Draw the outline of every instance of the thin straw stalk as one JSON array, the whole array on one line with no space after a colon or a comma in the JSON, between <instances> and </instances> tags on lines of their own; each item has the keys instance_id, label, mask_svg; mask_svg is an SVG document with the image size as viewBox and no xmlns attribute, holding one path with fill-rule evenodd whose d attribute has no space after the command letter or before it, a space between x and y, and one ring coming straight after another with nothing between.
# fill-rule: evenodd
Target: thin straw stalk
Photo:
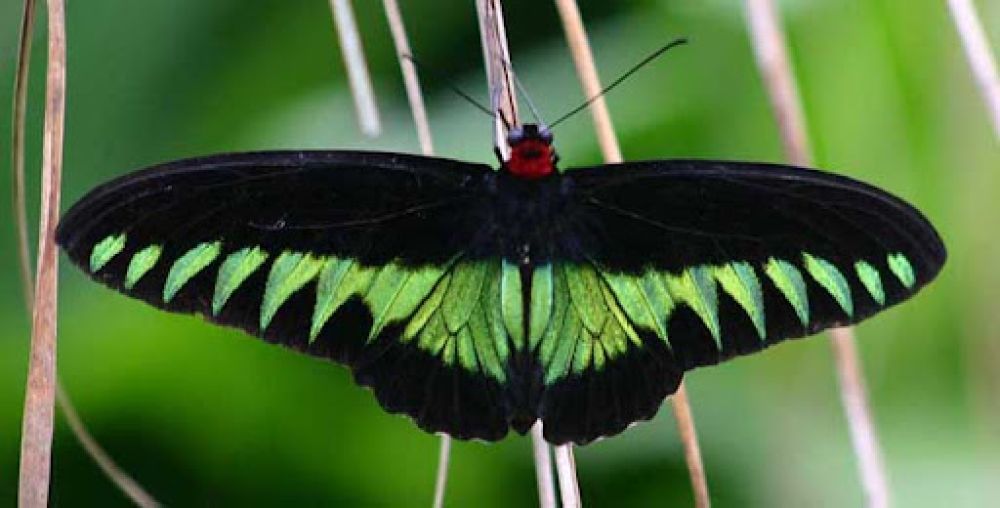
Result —
<instances>
[{"instance_id":1,"label":"thin straw stalk","mask_svg":"<svg viewBox=\"0 0 1000 508\"><path fill-rule=\"evenodd\" d=\"M758 66L771 101L787 159L795 165L810 166L812 159L805 127L804 115L787 49L786 39L781 24L779 14L772 0L747 0L750 34ZM890 493L880 445L869 406L863 374L852 328L831 329L831 340L842 400L859 469L859 474L869 507L880 508L890 506Z\"/></svg>"},{"instance_id":2,"label":"thin straw stalk","mask_svg":"<svg viewBox=\"0 0 1000 508\"><path fill-rule=\"evenodd\" d=\"M414 63L408 58L412 53L400 9L396 0L384 0L383 3L399 62L409 103L422 153L429 156L434 155L433 142L425 105L419 81ZM447 486L451 447L451 437L443 433L440 437L440 443L434 493L432 508L443 508Z\"/></svg>"},{"instance_id":3,"label":"thin straw stalk","mask_svg":"<svg viewBox=\"0 0 1000 508\"><path fill-rule=\"evenodd\" d=\"M36 274L36 291L32 307L32 334L22 428L18 506L29 508L47 507L50 482L56 376L56 329L58 254L54 236L59 210L65 106L66 73L65 10L62 0L48 0L48 50L42 172L41 208L39 231L39 259Z\"/></svg>"},{"instance_id":4,"label":"thin straw stalk","mask_svg":"<svg viewBox=\"0 0 1000 508\"><path fill-rule=\"evenodd\" d=\"M992 122L996 137L1000 141L1000 77L998 73L997 65L978 14L972 0L948 0L948 6L962 42L970 68L979 87Z\"/></svg>"},{"instance_id":5,"label":"thin straw stalk","mask_svg":"<svg viewBox=\"0 0 1000 508\"><path fill-rule=\"evenodd\" d=\"M381 134L381 124L372 84L365 57L364 50L350 0L330 0L330 3L351 90L354 99L356 112L361 132L369 136L375 137Z\"/></svg>"},{"instance_id":6,"label":"thin straw stalk","mask_svg":"<svg viewBox=\"0 0 1000 508\"><path fill-rule=\"evenodd\" d=\"M556 4L583 90L588 98L598 97L602 89L594 60L578 5L575 0L556 0ZM708 485L694 421L683 382L670 400L674 409L674 414L685 451L685 455L695 499L695 505L700 508L707 508L710 504ZM602 96L593 101L590 109L593 117L596 134L606 163L617 163L622 161L621 149L610 118L610 114Z\"/></svg>"}]
</instances>

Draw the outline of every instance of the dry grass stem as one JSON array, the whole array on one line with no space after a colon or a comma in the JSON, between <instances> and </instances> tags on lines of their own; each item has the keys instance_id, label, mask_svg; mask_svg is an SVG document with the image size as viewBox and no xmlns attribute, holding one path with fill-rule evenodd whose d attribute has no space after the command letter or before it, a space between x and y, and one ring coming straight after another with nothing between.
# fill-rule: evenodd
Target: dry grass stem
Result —
<instances>
[{"instance_id":1,"label":"dry grass stem","mask_svg":"<svg viewBox=\"0 0 1000 508\"><path fill-rule=\"evenodd\" d=\"M433 143L425 105L416 70L416 66L407 56L412 54L401 12L396 0L384 0L383 3L404 80L404 84L416 129L421 150L424 155L434 155ZM443 508L447 485L451 446L451 437L443 433L440 437L440 444L434 494L432 505L435 508Z\"/></svg>"},{"instance_id":2,"label":"dry grass stem","mask_svg":"<svg viewBox=\"0 0 1000 508\"><path fill-rule=\"evenodd\" d=\"M554 453L560 488L561 504L563 508L578 508L582 506L573 451L573 444L566 444L554 447Z\"/></svg>"},{"instance_id":3,"label":"dry grass stem","mask_svg":"<svg viewBox=\"0 0 1000 508\"><path fill-rule=\"evenodd\" d=\"M30 66L30 55L35 13L35 0L25 0L15 78L12 156L14 207L13 215L18 225L18 252L22 275L22 291L27 305L26 309L30 314L35 296L31 273L32 262L28 242L28 232L24 174L25 132L27 85ZM137 505L145 508L160 506L151 496L116 464L88 431L65 390L57 378L56 383L56 403L62 411L73 435L106 476L127 496Z\"/></svg>"},{"instance_id":4,"label":"dry grass stem","mask_svg":"<svg viewBox=\"0 0 1000 508\"><path fill-rule=\"evenodd\" d=\"M24 164L27 97L31 52L36 4L35 0L24 0L22 19L20 30L12 112L12 202L17 238L20 274L23 296L25 300L25 309L30 311L33 297L33 288L29 234L25 189L25 171Z\"/></svg>"},{"instance_id":5,"label":"dry grass stem","mask_svg":"<svg viewBox=\"0 0 1000 508\"><path fill-rule=\"evenodd\" d=\"M1000 140L1000 77L998 73L997 65L981 22L972 0L948 0L949 8L962 42L970 66L985 102L992 121L996 137Z\"/></svg>"},{"instance_id":6,"label":"dry grass stem","mask_svg":"<svg viewBox=\"0 0 1000 508\"><path fill-rule=\"evenodd\" d=\"M556 6L559 13L574 62L585 95L588 99L597 97L589 108L593 119L603 157L606 163L620 163L623 159L604 96L598 97L602 89L595 62L579 9L576 0L556 0Z\"/></svg>"},{"instance_id":7,"label":"dry grass stem","mask_svg":"<svg viewBox=\"0 0 1000 508\"><path fill-rule=\"evenodd\" d=\"M678 389L672 397L672 405L679 435L684 446L685 458L692 486L694 500L696 508L708 508L711 504L707 481L707 477L700 449L695 423L687 397L685 384L682 382Z\"/></svg>"},{"instance_id":8,"label":"dry grass stem","mask_svg":"<svg viewBox=\"0 0 1000 508\"><path fill-rule=\"evenodd\" d=\"M353 11L349 0L330 0L331 7L352 94L361 131L366 135L374 137L381 134L381 126L373 88L364 53L363 46Z\"/></svg>"},{"instance_id":9,"label":"dry grass stem","mask_svg":"<svg viewBox=\"0 0 1000 508\"><path fill-rule=\"evenodd\" d=\"M746 0L751 36L758 65L770 98L788 160L794 164L807 166L812 164L802 109L779 15L772 0ZM879 508L889 506L889 487L879 442L868 402L863 375L852 328L840 328L830 331L842 398L859 471L868 506Z\"/></svg>"},{"instance_id":10,"label":"dry grass stem","mask_svg":"<svg viewBox=\"0 0 1000 508\"><path fill-rule=\"evenodd\" d=\"M552 458L550 451L550 447L543 437L543 429L541 421L537 421L531 430L531 437L533 448L533 454L535 465L536 477L539 499L539 504L541 508L555 508L556 504L556 495L554 485Z\"/></svg>"},{"instance_id":11,"label":"dry grass stem","mask_svg":"<svg viewBox=\"0 0 1000 508\"><path fill-rule=\"evenodd\" d=\"M421 150L426 155L433 155L434 151L430 127L415 64L405 56L413 55L408 39L400 10L396 0L384 0L383 2L401 69L405 88L415 125Z\"/></svg>"},{"instance_id":12,"label":"dry grass stem","mask_svg":"<svg viewBox=\"0 0 1000 508\"><path fill-rule=\"evenodd\" d=\"M30 508L47 507L50 482L56 376L56 329L58 254L54 233L59 214L66 80L65 12L62 0L48 0L48 53L42 171L41 209L39 231L39 259L36 273L35 296L32 307L32 333L21 440L19 491L19 506Z\"/></svg>"},{"instance_id":13,"label":"dry grass stem","mask_svg":"<svg viewBox=\"0 0 1000 508\"><path fill-rule=\"evenodd\" d=\"M584 92L588 98L597 96L602 89L579 9L575 0L556 0L556 4ZM710 506L708 485L692 414L683 384L671 399L685 452L685 456L694 493L696 506L703 507ZM595 128L605 161L609 163L622 162L622 157L620 147L610 117L606 103L602 97L592 103L590 108L594 119Z\"/></svg>"},{"instance_id":14,"label":"dry grass stem","mask_svg":"<svg viewBox=\"0 0 1000 508\"><path fill-rule=\"evenodd\" d=\"M86 452L97 464L102 471L136 506L143 508L156 508L162 506L150 495L130 476L117 465L89 432L83 423L69 397L61 385L57 383L56 390L59 407L72 432Z\"/></svg>"}]
</instances>

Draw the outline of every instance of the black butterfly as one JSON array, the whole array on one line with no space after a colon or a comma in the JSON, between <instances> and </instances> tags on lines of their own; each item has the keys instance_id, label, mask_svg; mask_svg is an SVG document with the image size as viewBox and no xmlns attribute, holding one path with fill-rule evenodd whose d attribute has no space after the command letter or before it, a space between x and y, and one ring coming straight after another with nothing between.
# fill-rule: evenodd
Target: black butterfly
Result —
<instances>
[{"instance_id":1,"label":"black butterfly","mask_svg":"<svg viewBox=\"0 0 1000 508\"><path fill-rule=\"evenodd\" d=\"M945 248L931 224L912 206L872 186L833 174L779 165L697 160L649 161L558 171L549 131L527 124L510 135L511 158L497 171L486 165L405 154L346 151L297 151L226 154L168 163L126 175L93 190L64 216L57 238L72 259L98 281L165 310L198 314L273 342L349 365L358 383L370 387L386 411L410 415L421 428L463 439L501 440L511 427L522 433L541 418L547 441L586 443L652 417L688 370L759 351L780 341L860 321L907 298L935 277L946 259Z\"/></svg>"}]
</instances>

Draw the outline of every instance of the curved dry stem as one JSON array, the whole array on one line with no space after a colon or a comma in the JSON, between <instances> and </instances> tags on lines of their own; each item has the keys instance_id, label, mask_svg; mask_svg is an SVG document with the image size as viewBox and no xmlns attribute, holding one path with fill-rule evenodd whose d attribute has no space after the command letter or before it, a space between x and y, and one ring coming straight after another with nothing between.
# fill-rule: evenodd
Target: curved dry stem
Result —
<instances>
[{"instance_id":1,"label":"curved dry stem","mask_svg":"<svg viewBox=\"0 0 1000 508\"><path fill-rule=\"evenodd\" d=\"M575 0L556 0L556 4L584 93L588 97L597 97L602 89L578 5ZM710 507L708 485L694 422L686 393L682 384L671 400L685 451L685 456L694 493L696 507ZM621 151L604 98L599 96L591 105L591 110L594 121L596 133L606 163L617 163L622 161Z\"/></svg>"},{"instance_id":2,"label":"curved dry stem","mask_svg":"<svg viewBox=\"0 0 1000 508\"><path fill-rule=\"evenodd\" d=\"M66 63L65 40L65 12L62 0L48 0L48 53L43 151L41 208L39 231L39 257L32 313L32 334L22 428L19 488L19 506L41 508L47 505L50 480L56 376L57 263L58 253L54 236L59 210L65 106Z\"/></svg>"},{"instance_id":3,"label":"curved dry stem","mask_svg":"<svg viewBox=\"0 0 1000 508\"><path fill-rule=\"evenodd\" d=\"M351 90L361 131L366 135L374 137L381 134L381 126L373 88L365 57L364 50L350 0L330 0L330 3Z\"/></svg>"},{"instance_id":4,"label":"curved dry stem","mask_svg":"<svg viewBox=\"0 0 1000 508\"><path fill-rule=\"evenodd\" d=\"M1000 140L1000 79L995 58L992 52L981 22L972 0L948 0L949 8L961 39L969 64L990 114L996 137Z\"/></svg>"},{"instance_id":5,"label":"curved dry stem","mask_svg":"<svg viewBox=\"0 0 1000 508\"><path fill-rule=\"evenodd\" d=\"M29 235L25 189L25 171L24 164L27 97L30 62L36 4L35 0L24 0L19 39L12 112L12 208L12 216L15 220L22 294L25 301L25 310L31 310L33 295L33 289Z\"/></svg>"},{"instance_id":6,"label":"curved dry stem","mask_svg":"<svg viewBox=\"0 0 1000 508\"><path fill-rule=\"evenodd\" d=\"M684 446L685 457L693 492L694 501L697 508L708 508L711 504L706 474L700 448L695 424L686 392L686 385L682 382L678 389L671 398L673 411L680 438Z\"/></svg>"},{"instance_id":7,"label":"curved dry stem","mask_svg":"<svg viewBox=\"0 0 1000 508\"><path fill-rule=\"evenodd\" d=\"M812 161L801 102L799 98L794 74L789 60L785 38L779 15L772 0L746 0L751 37L758 65L771 100L786 156L793 164L808 166ZM831 330L831 340L844 408L862 483L868 506L879 508L889 506L890 493L880 445L869 406L862 368L851 327Z\"/></svg>"},{"instance_id":8,"label":"curved dry stem","mask_svg":"<svg viewBox=\"0 0 1000 508\"><path fill-rule=\"evenodd\" d=\"M30 315L35 296L33 283L31 279L31 256L28 244L28 231L25 195L24 163L26 122L27 86L30 67L30 55L35 13L35 0L26 0L24 6L15 79L12 136L12 159L14 207L13 214L17 223L18 254L22 277L22 291L26 304L26 309ZM88 454L111 481L139 507L155 507L160 505L113 461L89 432L76 411L74 405L57 378L56 383L56 403L62 411L74 436Z\"/></svg>"},{"instance_id":9,"label":"curved dry stem","mask_svg":"<svg viewBox=\"0 0 1000 508\"><path fill-rule=\"evenodd\" d=\"M138 484L135 480L119 467L88 431L67 394L61 384L57 383L56 390L57 401L65 419L72 432L86 452L95 462L102 471L137 506L144 508L155 508L162 506Z\"/></svg>"}]
</instances>

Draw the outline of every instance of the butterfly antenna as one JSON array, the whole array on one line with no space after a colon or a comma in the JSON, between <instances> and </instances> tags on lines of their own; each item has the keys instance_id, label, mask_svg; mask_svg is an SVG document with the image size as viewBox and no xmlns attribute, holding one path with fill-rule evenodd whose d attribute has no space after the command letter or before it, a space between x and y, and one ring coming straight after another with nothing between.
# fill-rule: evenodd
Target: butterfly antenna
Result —
<instances>
[{"instance_id":1,"label":"butterfly antenna","mask_svg":"<svg viewBox=\"0 0 1000 508\"><path fill-rule=\"evenodd\" d=\"M639 70L672 48L685 44L689 41L685 38L680 38L672 41L661 47L636 64L611 83L605 87L598 93L577 107L560 117L548 126L550 129L590 106L595 101L609 92Z\"/></svg>"},{"instance_id":2,"label":"butterfly antenna","mask_svg":"<svg viewBox=\"0 0 1000 508\"><path fill-rule=\"evenodd\" d=\"M403 53L402 57L410 61L416 66L439 79L447 88L453 92L480 111L491 117L495 117L495 114L487 107L483 105L470 95L459 88L443 77L440 73L435 71L431 68L422 64L411 55Z\"/></svg>"},{"instance_id":3,"label":"butterfly antenna","mask_svg":"<svg viewBox=\"0 0 1000 508\"><path fill-rule=\"evenodd\" d=\"M517 72L512 72L512 77L513 75L515 85L518 91L527 103L532 116L537 124L544 125L544 122L538 109L519 79Z\"/></svg>"}]
</instances>

